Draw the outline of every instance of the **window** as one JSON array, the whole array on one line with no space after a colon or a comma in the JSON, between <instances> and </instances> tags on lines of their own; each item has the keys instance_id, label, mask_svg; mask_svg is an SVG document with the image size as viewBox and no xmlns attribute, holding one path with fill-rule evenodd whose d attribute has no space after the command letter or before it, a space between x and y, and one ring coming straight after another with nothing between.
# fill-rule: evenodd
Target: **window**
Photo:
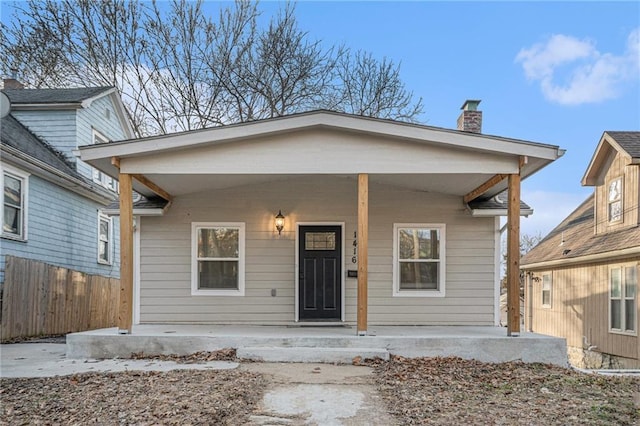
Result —
<instances>
[{"instance_id":1,"label":"window","mask_svg":"<svg viewBox=\"0 0 640 426\"><path fill-rule=\"evenodd\" d=\"M244 237L245 227L244 223L192 223L192 295L244 296Z\"/></svg>"},{"instance_id":2,"label":"window","mask_svg":"<svg viewBox=\"0 0 640 426\"><path fill-rule=\"evenodd\" d=\"M623 205L622 200L622 178L618 178L610 182L609 186L608 197L608 216L609 222L616 222L622 220Z\"/></svg>"},{"instance_id":3,"label":"window","mask_svg":"<svg viewBox=\"0 0 640 426\"><path fill-rule=\"evenodd\" d=\"M636 326L637 320L636 316L637 308L637 266L635 265L610 268L610 290L609 294L610 306L610 330L614 332L636 334Z\"/></svg>"},{"instance_id":4,"label":"window","mask_svg":"<svg viewBox=\"0 0 640 426\"><path fill-rule=\"evenodd\" d=\"M28 187L28 175L17 170L3 165L2 170L2 184L3 188L2 195L2 237L22 240L26 240L27 197Z\"/></svg>"},{"instance_id":5,"label":"window","mask_svg":"<svg viewBox=\"0 0 640 426\"><path fill-rule=\"evenodd\" d=\"M112 218L101 213L98 213L98 263L111 265L112 261Z\"/></svg>"},{"instance_id":6,"label":"window","mask_svg":"<svg viewBox=\"0 0 640 426\"><path fill-rule=\"evenodd\" d=\"M445 224L394 224L394 232L393 295L399 297L445 297Z\"/></svg>"},{"instance_id":7,"label":"window","mask_svg":"<svg viewBox=\"0 0 640 426\"><path fill-rule=\"evenodd\" d=\"M552 286L552 274L544 274L542 277L542 307L547 308L551 308Z\"/></svg>"},{"instance_id":8,"label":"window","mask_svg":"<svg viewBox=\"0 0 640 426\"><path fill-rule=\"evenodd\" d=\"M94 168L92 173L94 182L99 184L102 186L115 192L118 192L118 181L109 176ZM102 144L109 143L109 139L105 136L96 130L92 128L92 144Z\"/></svg>"}]
</instances>

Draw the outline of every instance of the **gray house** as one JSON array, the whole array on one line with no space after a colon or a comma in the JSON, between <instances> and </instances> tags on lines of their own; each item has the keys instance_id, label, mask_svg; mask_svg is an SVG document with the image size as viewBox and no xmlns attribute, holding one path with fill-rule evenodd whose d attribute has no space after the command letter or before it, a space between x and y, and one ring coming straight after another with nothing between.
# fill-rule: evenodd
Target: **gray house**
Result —
<instances>
[{"instance_id":1,"label":"gray house","mask_svg":"<svg viewBox=\"0 0 640 426\"><path fill-rule=\"evenodd\" d=\"M14 80L6 80L3 92L4 115L1 120L1 150L0 173L3 189L1 196L2 208L1 213L2 225L0 259L0 283L4 282L5 257L9 255L38 261L86 273L114 277L119 277L118 220L107 216L101 209L117 198L117 182L76 158L75 151L77 146L131 138L133 133L116 90L108 87L69 89L24 89Z\"/></svg>"},{"instance_id":2,"label":"gray house","mask_svg":"<svg viewBox=\"0 0 640 426\"><path fill-rule=\"evenodd\" d=\"M508 234L518 241L520 178L526 178L561 156L564 151L555 146L480 134L478 101L467 101L459 122L459 131L323 111L176 134L81 147L81 158L110 176L119 178L121 189L122 260L120 332L131 332L131 306L139 323L182 323L286 325L302 322L357 325L358 334L366 334L368 323L380 325L497 325L499 320L500 216L509 214L512 227ZM156 199L156 203L131 205L131 189ZM509 187L509 201L494 198Z\"/></svg>"}]
</instances>

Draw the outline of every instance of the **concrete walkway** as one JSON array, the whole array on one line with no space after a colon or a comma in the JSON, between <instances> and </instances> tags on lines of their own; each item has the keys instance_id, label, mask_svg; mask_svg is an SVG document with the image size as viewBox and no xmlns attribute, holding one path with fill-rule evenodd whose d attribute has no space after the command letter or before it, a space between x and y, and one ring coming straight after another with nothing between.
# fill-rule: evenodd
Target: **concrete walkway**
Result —
<instances>
[{"instance_id":1,"label":"concrete walkway","mask_svg":"<svg viewBox=\"0 0 640 426\"><path fill-rule=\"evenodd\" d=\"M371 368L351 365L272 363L243 363L216 361L197 364L179 364L169 361L118 359L73 359L65 357L65 343L21 343L0 345L0 378L17 377L49 377L89 372L162 371L181 369L228 369L237 368L265 375L270 383L262 401L251 416L249 425L255 426L276 425L321 425L325 426L376 425L394 426L398 423L387 413L375 387Z\"/></svg>"},{"instance_id":2,"label":"concrete walkway","mask_svg":"<svg viewBox=\"0 0 640 426\"><path fill-rule=\"evenodd\" d=\"M0 377L4 378L13 377L50 377L89 372L119 372L135 370L140 371L166 371L180 369L216 369L216 370L237 368L239 364L235 362L221 361L212 361L200 364L181 364L171 361L121 359L70 359L66 357L66 345L62 343L21 343L17 344L6 344L0 345Z\"/></svg>"}]
</instances>

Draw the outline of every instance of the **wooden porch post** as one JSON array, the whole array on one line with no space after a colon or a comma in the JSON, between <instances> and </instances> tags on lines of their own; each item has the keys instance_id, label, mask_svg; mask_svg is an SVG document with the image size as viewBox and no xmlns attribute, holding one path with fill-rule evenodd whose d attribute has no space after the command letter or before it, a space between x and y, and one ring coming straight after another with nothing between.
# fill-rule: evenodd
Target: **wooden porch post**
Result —
<instances>
[{"instance_id":1,"label":"wooden porch post","mask_svg":"<svg viewBox=\"0 0 640 426\"><path fill-rule=\"evenodd\" d=\"M517 174L510 174L508 178L508 194L509 198L508 202L507 243L507 332L508 336L518 336L520 332L520 273L519 269L520 257L520 203L521 177L519 173Z\"/></svg>"},{"instance_id":2,"label":"wooden porch post","mask_svg":"<svg viewBox=\"0 0 640 426\"><path fill-rule=\"evenodd\" d=\"M133 208L132 185L132 178L131 174L119 173L120 199L119 198L120 207L120 266L121 270L120 275L120 301L118 319L118 332L121 334L131 334L132 330L133 314L133 239Z\"/></svg>"},{"instance_id":3,"label":"wooden porch post","mask_svg":"<svg viewBox=\"0 0 640 426\"><path fill-rule=\"evenodd\" d=\"M368 295L368 174L358 174L358 223L357 238L358 244L357 248L358 258L357 299L357 335L362 336L367 335Z\"/></svg>"}]
</instances>

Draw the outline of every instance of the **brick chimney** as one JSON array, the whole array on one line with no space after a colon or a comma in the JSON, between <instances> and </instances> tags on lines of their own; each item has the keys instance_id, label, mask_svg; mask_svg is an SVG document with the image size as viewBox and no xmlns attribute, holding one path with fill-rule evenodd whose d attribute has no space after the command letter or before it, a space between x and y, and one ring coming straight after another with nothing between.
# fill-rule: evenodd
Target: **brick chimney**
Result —
<instances>
[{"instance_id":1,"label":"brick chimney","mask_svg":"<svg viewBox=\"0 0 640 426\"><path fill-rule=\"evenodd\" d=\"M477 110L479 104L482 100L466 100L461 108L462 112L457 121L457 129L463 131L475 133L481 133L482 129L482 111Z\"/></svg>"},{"instance_id":2,"label":"brick chimney","mask_svg":"<svg viewBox=\"0 0 640 426\"><path fill-rule=\"evenodd\" d=\"M14 78L4 78L3 81L4 89L23 89L24 85L19 81Z\"/></svg>"}]
</instances>

